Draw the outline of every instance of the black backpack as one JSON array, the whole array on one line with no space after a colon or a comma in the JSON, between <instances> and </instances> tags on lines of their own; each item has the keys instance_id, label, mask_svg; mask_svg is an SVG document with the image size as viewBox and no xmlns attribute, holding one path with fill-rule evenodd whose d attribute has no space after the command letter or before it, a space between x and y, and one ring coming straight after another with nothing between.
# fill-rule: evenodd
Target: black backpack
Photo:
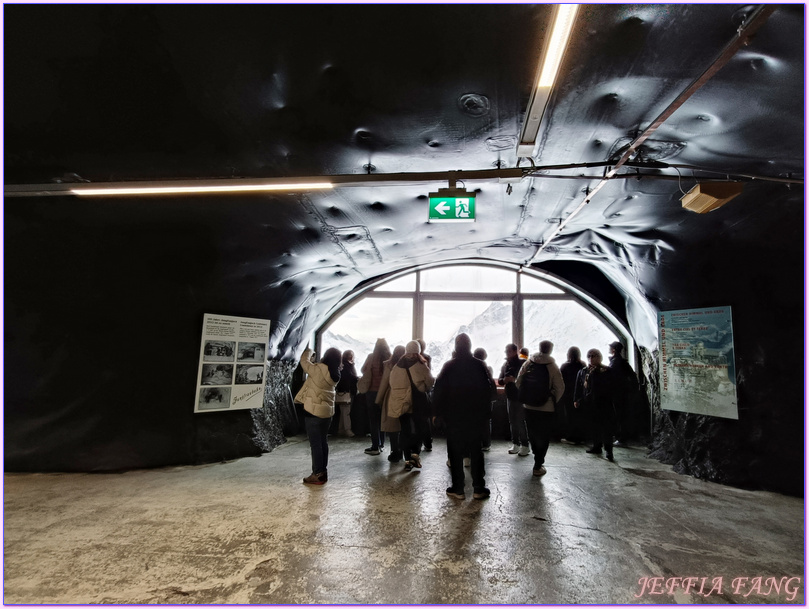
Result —
<instances>
[{"instance_id":1,"label":"black backpack","mask_svg":"<svg viewBox=\"0 0 809 609\"><path fill-rule=\"evenodd\" d=\"M529 406L541 406L545 404L551 396L550 385L550 379L547 364L537 364L531 361L523 375L519 389L518 401Z\"/></svg>"}]
</instances>

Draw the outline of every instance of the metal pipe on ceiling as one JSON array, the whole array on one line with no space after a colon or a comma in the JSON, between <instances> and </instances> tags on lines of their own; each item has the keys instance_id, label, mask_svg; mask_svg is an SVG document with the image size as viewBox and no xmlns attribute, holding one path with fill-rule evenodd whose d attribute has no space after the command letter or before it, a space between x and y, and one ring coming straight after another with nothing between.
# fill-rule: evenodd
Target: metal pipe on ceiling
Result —
<instances>
[{"instance_id":1,"label":"metal pipe on ceiling","mask_svg":"<svg viewBox=\"0 0 809 609\"><path fill-rule=\"evenodd\" d=\"M760 5L752 12L748 21L739 26L736 36L731 40L708 67L682 91L646 129L632 142L621 157L592 190L589 190L584 199L551 234L542 244L530 259L526 260L526 265L532 264L540 254L582 210L595 196L635 154L643 143L678 109L695 93L703 86L743 47L749 44L751 38L766 21L778 6L772 5Z\"/></svg>"}]
</instances>

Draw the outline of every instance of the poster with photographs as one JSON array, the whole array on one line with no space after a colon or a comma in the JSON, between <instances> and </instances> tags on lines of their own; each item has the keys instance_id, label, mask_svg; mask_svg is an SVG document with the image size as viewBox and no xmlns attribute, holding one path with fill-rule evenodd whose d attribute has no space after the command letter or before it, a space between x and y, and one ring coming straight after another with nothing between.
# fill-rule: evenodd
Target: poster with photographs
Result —
<instances>
[{"instance_id":1,"label":"poster with photographs","mask_svg":"<svg viewBox=\"0 0 809 609\"><path fill-rule=\"evenodd\" d=\"M718 308L684 310L660 312L658 316L660 347L659 357L661 405L662 409L734 419L738 419L738 413L731 308L727 306Z\"/></svg>"},{"instance_id":2,"label":"poster with photographs","mask_svg":"<svg viewBox=\"0 0 809 609\"><path fill-rule=\"evenodd\" d=\"M257 319L205 314L203 324L200 359L194 412L204 412L256 408L262 407L266 382L265 373L265 361L271 321Z\"/></svg>"}]
</instances>

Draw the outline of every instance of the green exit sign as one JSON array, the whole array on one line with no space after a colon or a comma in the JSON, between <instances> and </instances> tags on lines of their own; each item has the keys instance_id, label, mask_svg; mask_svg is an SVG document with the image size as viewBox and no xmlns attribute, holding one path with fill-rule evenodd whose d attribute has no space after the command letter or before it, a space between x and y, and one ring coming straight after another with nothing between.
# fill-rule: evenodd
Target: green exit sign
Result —
<instances>
[{"instance_id":1,"label":"green exit sign","mask_svg":"<svg viewBox=\"0 0 809 609\"><path fill-rule=\"evenodd\" d=\"M428 222L475 222L475 194L467 192L462 189L439 189L439 193L429 193L429 213Z\"/></svg>"}]
</instances>

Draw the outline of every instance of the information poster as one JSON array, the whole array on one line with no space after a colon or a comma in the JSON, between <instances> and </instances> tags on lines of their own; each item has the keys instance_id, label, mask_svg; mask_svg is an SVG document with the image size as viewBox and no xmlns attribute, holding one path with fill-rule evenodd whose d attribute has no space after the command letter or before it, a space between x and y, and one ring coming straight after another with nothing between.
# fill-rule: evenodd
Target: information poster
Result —
<instances>
[{"instance_id":1,"label":"information poster","mask_svg":"<svg viewBox=\"0 0 809 609\"><path fill-rule=\"evenodd\" d=\"M665 409L733 419L738 419L731 308L726 307L659 312L658 318L660 345L660 374L661 408Z\"/></svg>"},{"instance_id":2,"label":"information poster","mask_svg":"<svg viewBox=\"0 0 809 609\"><path fill-rule=\"evenodd\" d=\"M265 373L266 368L265 361L271 321L266 320L205 314L203 324L196 397L194 412L202 412L258 408L262 407L266 382Z\"/></svg>"}]
</instances>

